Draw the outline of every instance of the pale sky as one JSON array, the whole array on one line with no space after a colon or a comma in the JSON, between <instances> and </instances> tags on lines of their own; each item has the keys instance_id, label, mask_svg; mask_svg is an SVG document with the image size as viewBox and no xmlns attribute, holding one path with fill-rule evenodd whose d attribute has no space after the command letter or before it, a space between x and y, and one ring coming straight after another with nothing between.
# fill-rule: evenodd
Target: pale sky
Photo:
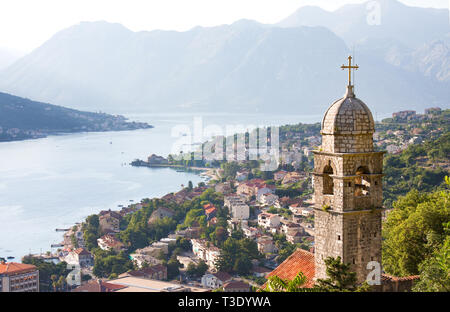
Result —
<instances>
[{"instance_id":1,"label":"pale sky","mask_svg":"<svg viewBox=\"0 0 450 312\"><path fill-rule=\"evenodd\" d=\"M57 32L82 21L96 21L101 20L119 23L134 31L161 29L184 31L196 26L213 26L223 24L230 24L237 20L244 18L255 20L262 23L275 23L286 17L303 5L316 5L328 10L334 10L346 3L360 3L368 0L0 0L0 47L27 52L39 46ZM399 0L405 4L426 7L448 8L450 0Z\"/></svg>"}]
</instances>

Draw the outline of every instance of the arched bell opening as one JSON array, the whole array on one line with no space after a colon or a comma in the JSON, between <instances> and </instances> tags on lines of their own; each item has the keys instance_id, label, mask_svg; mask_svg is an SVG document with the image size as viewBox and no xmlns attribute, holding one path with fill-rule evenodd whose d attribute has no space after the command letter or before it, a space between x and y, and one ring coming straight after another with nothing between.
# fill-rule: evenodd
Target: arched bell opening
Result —
<instances>
[{"instance_id":1,"label":"arched bell opening","mask_svg":"<svg viewBox=\"0 0 450 312\"><path fill-rule=\"evenodd\" d=\"M326 195L333 195L334 193L334 185L333 178L331 177L334 173L333 169L329 163L327 166L325 166L323 173L323 194Z\"/></svg>"},{"instance_id":2,"label":"arched bell opening","mask_svg":"<svg viewBox=\"0 0 450 312\"><path fill-rule=\"evenodd\" d=\"M355 196L369 196L370 194L371 181L370 180L370 173L369 169L365 166L361 166L359 167L358 167L355 173L356 177L355 180Z\"/></svg>"}]
</instances>

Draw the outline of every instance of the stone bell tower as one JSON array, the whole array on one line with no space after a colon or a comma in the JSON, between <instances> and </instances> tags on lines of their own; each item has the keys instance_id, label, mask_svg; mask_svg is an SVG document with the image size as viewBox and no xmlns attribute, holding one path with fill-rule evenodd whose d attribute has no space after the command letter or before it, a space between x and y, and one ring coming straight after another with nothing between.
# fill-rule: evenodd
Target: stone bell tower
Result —
<instances>
[{"instance_id":1,"label":"stone bell tower","mask_svg":"<svg viewBox=\"0 0 450 312\"><path fill-rule=\"evenodd\" d=\"M322 144L319 150L314 151L314 174L315 220L315 278L326 278L326 267L324 260L328 257L335 257L340 256L343 262L351 264L351 270L357 273L358 283L363 283L373 268L367 266L369 262L376 261L381 265L381 233L383 152L375 152L373 148L373 135L375 128L373 117L369 109L362 101L355 97L351 80L351 70L359 67L351 65L351 57L349 57L349 65L341 68L349 70L349 82L345 95L330 106L324 115L321 127Z\"/></svg>"}]
</instances>

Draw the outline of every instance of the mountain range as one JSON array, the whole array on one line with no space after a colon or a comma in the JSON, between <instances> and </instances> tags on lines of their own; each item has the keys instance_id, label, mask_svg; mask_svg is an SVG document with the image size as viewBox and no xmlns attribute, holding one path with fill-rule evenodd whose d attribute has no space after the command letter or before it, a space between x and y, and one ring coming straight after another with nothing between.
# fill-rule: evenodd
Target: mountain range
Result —
<instances>
[{"instance_id":1,"label":"mountain range","mask_svg":"<svg viewBox=\"0 0 450 312\"><path fill-rule=\"evenodd\" d=\"M347 56L355 51L355 59L360 67L355 76L356 94L375 112L388 113L394 110L411 109L421 110L431 106L449 107L450 93L450 39L449 18L447 10L408 7L394 0L382 0L374 12L373 1L363 4L345 6L331 13L315 7L304 7L278 23L269 25L243 19L232 24L213 27L199 27L183 32L157 30L153 31L133 32L119 24L103 22L84 22L59 32L38 48L0 72L0 90L18 95L73 108L93 111L98 110L118 113L143 112L220 112L321 114L336 99L344 93L348 75L338 68L347 61ZM374 13L381 12L372 22L367 23Z\"/></svg>"}]
</instances>

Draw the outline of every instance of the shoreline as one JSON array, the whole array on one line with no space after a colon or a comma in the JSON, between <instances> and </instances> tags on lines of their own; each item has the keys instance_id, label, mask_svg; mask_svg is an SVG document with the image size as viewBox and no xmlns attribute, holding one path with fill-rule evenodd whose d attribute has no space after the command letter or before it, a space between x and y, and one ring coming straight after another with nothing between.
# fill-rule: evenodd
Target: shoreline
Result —
<instances>
[{"instance_id":1,"label":"shoreline","mask_svg":"<svg viewBox=\"0 0 450 312\"><path fill-rule=\"evenodd\" d=\"M63 132L59 132L43 134L39 136L34 137L20 138L9 140L0 140L0 144L2 143L6 143L19 142L36 140L43 139L50 137L65 136L69 135L82 134L96 133L117 132L131 131L144 130L153 129L156 127L152 125L148 125L148 127L144 127L132 129L127 129L107 130L85 131Z\"/></svg>"}]
</instances>

